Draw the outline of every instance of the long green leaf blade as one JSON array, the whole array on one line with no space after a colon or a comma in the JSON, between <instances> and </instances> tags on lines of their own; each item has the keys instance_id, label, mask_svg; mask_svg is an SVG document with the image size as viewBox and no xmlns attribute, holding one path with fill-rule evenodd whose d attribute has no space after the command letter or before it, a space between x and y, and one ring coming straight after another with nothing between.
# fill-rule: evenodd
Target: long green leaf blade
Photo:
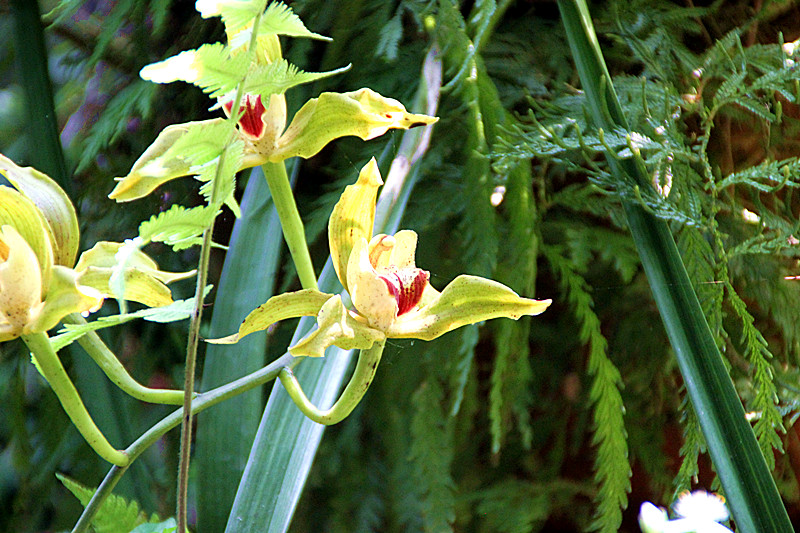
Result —
<instances>
[{"instance_id":1,"label":"long green leaf blade","mask_svg":"<svg viewBox=\"0 0 800 533\"><path fill-rule=\"evenodd\" d=\"M247 313L262 303L273 294L280 250L282 246L280 226L262 171L258 168L253 170L244 193L241 216L235 223L214 305L209 334L211 338L226 335L236 330ZM263 406L260 390L253 390L223 403L199 416L196 440L197 452L196 456L198 497L198 532L223 532L259 421ZM233 346L207 344L201 389L205 391L234 380L264 365L266 332L260 332L252 335Z\"/></svg>"},{"instance_id":2,"label":"long green leaf blade","mask_svg":"<svg viewBox=\"0 0 800 533\"><path fill-rule=\"evenodd\" d=\"M655 300L674 350L685 385L700 421L713 463L721 481L738 529L747 532L792 532L792 526L765 461L713 338L668 226L636 204L624 203L627 219ZM597 127L610 131L617 127L628 129L622 110L611 85L609 76L585 2L581 0L559 0L558 5L593 119ZM625 179L626 174L634 178L641 187L650 186L648 178L629 160L618 161L608 156L609 165L619 181Z\"/></svg>"}]
</instances>

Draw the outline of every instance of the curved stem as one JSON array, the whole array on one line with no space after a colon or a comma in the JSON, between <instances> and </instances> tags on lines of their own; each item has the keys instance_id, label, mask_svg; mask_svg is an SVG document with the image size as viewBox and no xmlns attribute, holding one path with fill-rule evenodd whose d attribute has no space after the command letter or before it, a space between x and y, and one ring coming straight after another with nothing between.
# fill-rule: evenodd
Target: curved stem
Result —
<instances>
[{"instance_id":1,"label":"curved stem","mask_svg":"<svg viewBox=\"0 0 800 533\"><path fill-rule=\"evenodd\" d=\"M132 377L115 355L106 345L95 331L91 331L77 339L79 343L112 382L129 395L141 401L157 404L182 405L183 401L183 390L155 389L143 386ZM78 313L72 313L61 320L67 324L84 325L88 322Z\"/></svg>"},{"instance_id":2,"label":"curved stem","mask_svg":"<svg viewBox=\"0 0 800 533\"><path fill-rule=\"evenodd\" d=\"M297 208L284 163L265 163L262 168L279 217L284 236L300 280L303 289L318 289L315 272L306 241L303 223Z\"/></svg>"},{"instance_id":3,"label":"curved stem","mask_svg":"<svg viewBox=\"0 0 800 533\"><path fill-rule=\"evenodd\" d=\"M385 341L376 342L370 349L361 350L353 375L339 398L329 410L320 410L308 399L291 369L287 367L282 369L279 375L280 380L289 395L305 416L317 423L327 425L336 424L348 416L358 404L372 383L385 346Z\"/></svg>"},{"instance_id":4,"label":"curved stem","mask_svg":"<svg viewBox=\"0 0 800 533\"><path fill-rule=\"evenodd\" d=\"M198 394L191 406L191 414L195 415L223 401L262 385L277 377L282 370L296 364L297 360L289 354L284 355L265 367L253 373L227 384L202 394ZM128 468L115 466L110 470L86 507L78 521L72 529L72 533L86 533L95 515ZM184 409L178 409L165 417L143 434L123 451L132 463L148 448L159 440L166 433L180 424L184 417Z\"/></svg>"},{"instance_id":5,"label":"curved stem","mask_svg":"<svg viewBox=\"0 0 800 533\"><path fill-rule=\"evenodd\" d=\"M130 458L126 453L112 447L92 419L78 393L55 352L51 347L49 339L45 333L32 333L21 337L31 351L35 361L41 373L56 395L70 419L87 442L101 457L115 465L123 466L129 464Z\"/></svg>"}]
</instances>

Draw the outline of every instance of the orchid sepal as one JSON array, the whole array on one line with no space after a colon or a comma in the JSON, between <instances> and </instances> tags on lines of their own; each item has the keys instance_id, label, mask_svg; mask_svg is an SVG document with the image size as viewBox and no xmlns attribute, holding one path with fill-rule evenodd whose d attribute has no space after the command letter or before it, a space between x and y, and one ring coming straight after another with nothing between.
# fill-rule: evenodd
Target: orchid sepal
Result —
<instances>
[{"instance_id":1,"label":"orchid sepal","mask_svg":"<svg viewBox=\"0 0 800 533\"><path fill-rule=\"evenodd\" d=\"M184 272L171 272L160 270L154 260L138 249L127 257L124 270L124 294L117 296L111 286L111 281L117 262L117 254L124 245L123 243L100 241L92 248L82 253L74 269L80 273L81 284L94 288L106 297L120 298L141 303L149 307L160 307L173 303L170 289L165 284L195 276L196 270Z\"/></svg>"},{"instance_id":2,"label":"orchid sepal","mask_svg":"<svg viewBox=\"0 0 800 533\"><path fill-rule=\"evenodd\" d=\"M463 326L501 317L510 318L516 320L523 316L532 316L540 314L551 304L551 300L536 300L521 297L507 286L489 279L468 275L461 275L456 278L428 303L396 320L387 330L387 336L391 338L416 338L424 340L432 340L448 332Z\"/></svg>"},{"instance_id":3,"label":"orchid sepal","mask_svg":"<svg viewBox=\"0 0 800 533\"><path fill-rule=\"evenodd\" d=\"M42 289L46 291L51 269L54 264L54 255L52 243L52 234L43 215L30 199L15 189L0 185L0 228L7 226L14 228L15 233L19 235L36 256L36 263L42 283ZM0 239L0 261L8 255L9 244Z\"/></svg>"},{"instance_id":4,"label":"orchid sepal","mask_svg":"<svg viewBox=\"0 0 800 533\"><path fill-rule=\"evenodd\" d=\"M270 161L276 162L295 156L309 158L316 154L326 145L334 139L347 136L357 136L364 140L369 140L383 135L390 129L406 129L435 123L439 119L425 115L408 113L403 105L396 100L384 97L367 87L356 91L345 93L322 93L319 97L310 100L297 112L288 128L278 140L275 153L268 155Z\"/></svg>"},{"instance_id":5,"label":"orchid sepal","mask_svg":"<svg viewBox=\"0 0 800 533\"><path fill-rule=\"evenodd\" d=\"M42 279L41 273L35 253L22 236L10 225L0 226L0 259L5 258L0 264L0 343L18 337L41 309Z\"/></svg>"},{"instance_id":6,"label":"orchid sepal","mask_svg":"<svg viewBox=\"0 0 800 533\"><path fill-rule=\"evenodd\" d=\"M155 140L135 162L127 176L115 178L118 182L108 198L121 202L134 200L146 196L163 184L171 180L188 175L196 174L197 170L194 163L186 159L181 152L173 148L179 141L193 131L206 130L224 124L225 120L221 118L192 122L168 126L161 131Z\"/></svg>"},{"instance_id":7,"label":"orchid sepal","mask_svg":"<svg viewBox=\"0 0 800 533\"><path fill-rule=\"evenodd\" d=\"M377 192L383 181L379 172L376 160L372 158L362 169L355 184L347 186L334 208L329 220L328 229L330 253L333 265L338 277L348 292L348 283L347 266L353 249L357 241L364 240L369 241L372 235L374 221Z\"/></svg>"},{"instance_id":8,"label":"orchid sepal","mask_svg":"<svg viewBox=\"0 0 800 533\"><path fill-rule=\"evenodd\" d=\"M323 306L333 295L325 293L312 289L305 289L271 297L263 304L249 313L241 324L237 333L219 339L209 339L205 341L214 344L233 344L249 334L266 329L273 324L286 319L304 316L315 316L319 313Z\"/></svg>"},{"instance_id":9,"label":"orchid sepal","mask_svg":"<svg viewBox=\"0 0 800 533\"><path fill-rule=\"evenodd\" d=\"M54 265L51 275L50 285L44 300L44 304L36 319L26 329L25 333L32 332L43 332L53 328L60 322L63 317L71 313L87 314L99 310L104 300L104 294L93 287L86 285L80 274L74 270L60 265Z\"/></svg>"}]
</instances>

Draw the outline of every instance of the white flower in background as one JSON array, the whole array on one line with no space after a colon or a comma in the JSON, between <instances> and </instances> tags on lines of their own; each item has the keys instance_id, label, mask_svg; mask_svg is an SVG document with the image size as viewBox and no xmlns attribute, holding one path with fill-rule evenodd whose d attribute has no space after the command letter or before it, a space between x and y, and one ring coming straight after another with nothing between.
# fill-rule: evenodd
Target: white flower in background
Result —
<instances>
[{"instance_id":1,"label":"white flower in background","mask_svg":"<svg viewBox=\"0 0 800 533\"><path fill-rule=\"evenodd\" d=\"M690 493L686 492L680 495L677 501L673 506L673 511L677 518L670 520L666 511L648 502L643 503L640 509L639 523L643 533L732 533L731 529L719 523L728 520L729 514L724 500L721 496L701 490Z\"/></svg>"}]
</instances>

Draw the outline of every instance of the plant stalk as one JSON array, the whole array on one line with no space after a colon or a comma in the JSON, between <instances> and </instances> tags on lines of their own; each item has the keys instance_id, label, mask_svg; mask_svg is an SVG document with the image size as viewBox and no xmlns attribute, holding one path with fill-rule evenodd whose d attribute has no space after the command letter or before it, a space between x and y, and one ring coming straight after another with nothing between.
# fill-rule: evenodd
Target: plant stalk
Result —
<instances>
[{"instance_id":1,"label":"plant stalk","mask_svg":"<svg viewBox=\"0 0 800 533\"><path fill-rule=\"evenodd\" d=\"M262 167L281 225L285 239L303 289L318 289L317 279L306 241L303 223L296 205L284 162L266 163Z\"/></svg>"}]
</instances>

